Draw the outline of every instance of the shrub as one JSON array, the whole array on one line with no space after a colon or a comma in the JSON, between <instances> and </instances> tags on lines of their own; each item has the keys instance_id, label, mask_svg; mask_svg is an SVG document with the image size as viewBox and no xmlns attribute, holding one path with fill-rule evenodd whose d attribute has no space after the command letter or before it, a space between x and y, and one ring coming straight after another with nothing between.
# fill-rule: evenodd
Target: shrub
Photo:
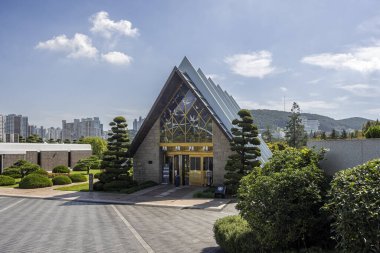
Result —
<instances>
[{"instance_id":1,"label":"shrub","mask_svg":"<svg viewBox=\"0 0 380 253\"><path fill-rule=\"evenodd\" d=\"M220 245L223 250L227 252L260 252L260 248L256 242L257 241L255 235L249 225L247 221L237 214L236 216L228 216L217 220L214 225L213 229L216 242Z\"/></svg>"},{"instance_id":2,"label":"shrub","mask_svg":"<svg viewBox=\"0 0 380 253\"><path fill-rule=\"evenodd\" d=\"M68 176L60 175L61 176L57 176L52 179L53 185L62 185L71 184L72 182L70 178Z\"/></svg>"},{"instance_id":3,"label":"shrub","mask_svg":"<svg viewBox=\"0 0 380 253\"><path fill-rule=\"evenodd\" d=\"M19 167L20 172L22 176L23 177L24 177L30 174L39 170L41 170L41 167L39 165L35 164L33 164L28 162L24 164Z\"/></svg>"},{"instance_id":4,"label":"shrub","mask_svg":"<svg viewBox=\"0 0 380 253\"><path fill-rule=\"evenodd\" d=\"M86 176L82 174L72 174L68 176L70 177L68 178L70 178L72 182L86 182L87 180Z\"/></svg>"},{"instance_id":5,"label":"shrub","mask_svg":"<svg viewBox=\"0 0 380 253\"><path fill-rule=\"evenodd\" d=\"M380 252L380 200L379 196L380 190L380 158L355 167L338 172L331 183L331 189L329 194L330 198L326 208L330 211L334 218L333 228L336 234L335 238L338 242L338 246L342 251L349 252Z\"/></svg>"},{"instance_id":6,"label":"shrub","mask_svg":"<svg viewBox=\"0 0 380 253\"><path fill-rule=\"evenodd\" d=\"M13 178L21 178L22 176L19 169L17 168L10 168L12 167L4 169L3 173L1 174L4 175L9 176Z\"/></svg>"},{"instance_id":7,"label":"shrub","mask_svg":"<svg viewBox=\"0 0 380 253\"><path fill-rule=\"evenodd\" d=\"M55 167L54 167L52 171L54 173L70 173L70 169L67 166L63 165L59 165Z\"/></svg>"},{"instance_id":8,"label":"shrub","mask_svg":"<svg viewBox=\"0 0 380 253\"><path fill-rule=\"evenodd\" d=\"M365 133L365 137L368 138L380 138L380 127L379 125L375 125L370 127L369 127L367 131Z\"/></svg>"},{"instance_id":9,"label":"shrub","mask_svg":"<svg viewBox=\"0 0 380 253\"><path fill-rule=\"evenodd\" d=\"M130 187L134 185L129 181L121 181L117 180L119 181L114 181L107 183L105 183L103 187L104 191L120 191L121 189L125 189Z\"/></svg>"},{"instance_id":10,"label":"shrub","mask_svg":"<svg viewBox=\"0 0 380 253\"><path fill-rule=\"evenodd\" d=\"M42 175L35 174L31 174L26 176L21 180L19 184L19 188L25 189L38 188L49 187L53 185L52 181L48 178Z\"/></svg>"},{"instance_id":11,"label":"shrub","mask_svg":"<svg viewBox=\"0 0 380 253\"><path fill-rule=\"evenodd\" d=\"M330 242L329 223L327 219L327 215L319 210L324 204L323 200L326 194L326 189L324 189L325 179L323 172L317 167L319 154L307 149L299 150L291 148L281 151L274 152L272 159L262 168L258 168L247 176L243 177L238 193L239 202L237 207L241 212L242 217L246 219L254 231L260 231L256 236L257 240L263 248L271 251L314 246L314 245L328 247Z\"/></svg>"},{"instance_id":12,"label":"shrub","mask_svg":"<svg viewBox=\"0 0 380 253\"><path fill-rule=\"evenodd\" d=\"M4 175L0 175L0 186L4 186L13 185L15 184L15 179L12 177Z\"/></svg>"},{"instance_id":13,"label":"shrub","mask_svg":"<svg viewBox=\"0 0 380 253\"><path fill-rule=\"evenodd\" d=\"M94 174L94 178L98 179L100 177L101 173L102 172L99 172Z\"/></svg>"},{"instance_id":14,"label":"shrub","mask_svg":"<svg viewBox=\"0 0 380 253\"><path fill-rule=\"evenodd\" d=\"M138 191L157 185L158 184L152 181L146 181L139 184L136 183L138 182L133 182L134 186L130 187L126 189L121 189L120 191L121 193L130 194L135 192Z\"/></svg>"},{"instance_id":15,"label":"shrub","mask_svg":"<svg viewBox=\"0 0 380 253\"><path fill-rule=\"evenodd\" d=\"M31 173L32 174L37 174L42 175L48 177L49 175L49 173L43 169L40 169L36 171Z\"/></svg>"},{"instance_id":16,"label":"shrub","mask_svg":"<svg viewBox=\"0 0 380 253\"><path fill-rule=\"evenodd\" d=\"M95 182L93 185L93 189L96 191L103 191L104 189L104 184L102 182L98 181L99 182Z\"/></svg>"}]
</instances>

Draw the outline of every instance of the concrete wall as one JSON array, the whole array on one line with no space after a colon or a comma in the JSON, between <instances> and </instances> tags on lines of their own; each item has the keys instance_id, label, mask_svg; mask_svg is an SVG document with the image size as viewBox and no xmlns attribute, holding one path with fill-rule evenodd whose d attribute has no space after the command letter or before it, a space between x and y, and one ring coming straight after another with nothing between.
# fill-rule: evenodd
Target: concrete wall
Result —
<instances>
[{"instance_id":1,"label":"concrete wall","mask_svg":"<svg viewBox=\"0 0 380 253\"><path fill-rule=\"evenodd\" d=\"M38 152L36 151L26 151L26 153L25 160L35 164L38 164Z\"/></svg>"},{"instance_id":2,"label":"concrete wall","mask_svg":"<svg viewBox=\"0 0 380 253\"><path fill-rule=\"evenodd\" d=\"M71 158L71 164L69 164L69 167L73 168L77 163L80 159L86 158L92 155L92 151L83 151L77 150L79 151L72 151L70 152Z\"/></svg>"},{"instance_id":3,"label":"concrete wall","mask_svg":"<svg viewBox=\"0 0 380 253\"><path fill-rule=\"evenodd\" d=\"M140 145L133 158L134 175L134 179L140 182L150 180L160 183L162 178L162 171L161 167L162 161L162 153L159 145L160 141L160 123L159 118L152 127L141 144Z\"/></svg>"},{"instance_id":4,"label":"concrete wall","mask_svg":"<svg viewBox=\"0 0 380 253\"><path fill-rule=\"evenodd\" d=\"M214 185L223 184L224 181L225 167L226 164L229 156L233 153L230 148L230 144L229 141L217 124L213 122L213 150L214 156L213 160L214 164L213 173L213 181Z\"/></svg>"},{"instance_id":5,"label":"concrete wall","mask_svg":"<svg viewBox=\"0 0 380 253\"><path fill-rule=\"evenodd\" d=\"M17 161L20 160L25 160L25 155L23 154L3 154L3 167L4 169L11 166L12 165Z\"/></svg>"},{"instance_id":6,"label":"concrete wall","mask_svg":"<svg viewBox=\"0 0 380 253\"><path fill-rule=\"evenodd\" d=\"M40 154L41 158L41 162L40 166L44 169L50 171L55 167L59 165L63 165L68 166L68 151L41 151Z\"/></svg>"},{"instance_id":7,"label":"concrete wall","mask_svg":"<svg viewBox=\"0 0 380 253\"><path fill-rule=\"evenodd\" d=\"M315 141L309 141L307 145L309 147L313 147L317 149L323 148L328 149L325 155L325 159L320 163L321 167L325 170L327 174L331 175L340 170L353 167L364 163L372 159L380 158L380 139L356 139L354 140L337 140Z\"/></svg>"}]
</instances>

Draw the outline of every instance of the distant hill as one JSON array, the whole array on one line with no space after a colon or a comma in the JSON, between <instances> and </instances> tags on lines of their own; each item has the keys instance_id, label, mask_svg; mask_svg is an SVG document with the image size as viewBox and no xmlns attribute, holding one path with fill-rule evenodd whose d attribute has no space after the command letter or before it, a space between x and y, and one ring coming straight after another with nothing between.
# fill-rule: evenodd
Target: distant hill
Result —
<instances>
[{"instance_id":1,"label":"distant hill","mask_svg":"<svg viewBox=\"0 0 380 253\"><path fill-rule=\"evenodd\" d=\"M354 117L345 119L337 120L326 116L315 114L305 113L300 114L308 118L307 119L311 120L315 119L320 121L320 130L327 132L329 132L333 129L340 130L346 129L350 129L361 130L363 124L367 122L369 119L358 117ZM287 123L289 119L290 112L286 112L274 110L261 109L257 110L251 110L255 122L261 130L267 127L265 126L269 126L272 128L276 128L278 127L285 128Z\"/></svg>"}]
</instances>

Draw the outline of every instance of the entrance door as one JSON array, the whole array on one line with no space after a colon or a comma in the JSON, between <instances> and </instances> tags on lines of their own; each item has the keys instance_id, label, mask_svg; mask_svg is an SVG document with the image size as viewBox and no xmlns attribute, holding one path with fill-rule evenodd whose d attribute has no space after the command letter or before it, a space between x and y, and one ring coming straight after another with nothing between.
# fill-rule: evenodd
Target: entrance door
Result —
<instances>
[{"instance_id":1,"label":"entrance door","mask_svg":"<svg viewBox=\"0 0 380 253\"><path fill-rule=\"evenodd\" d=\"M201 164L202 157L191 156L190 159L190 184L193 185L201 185L203 184L202 180L203 181L202 171Z\"/></svg>"}]
</instances>

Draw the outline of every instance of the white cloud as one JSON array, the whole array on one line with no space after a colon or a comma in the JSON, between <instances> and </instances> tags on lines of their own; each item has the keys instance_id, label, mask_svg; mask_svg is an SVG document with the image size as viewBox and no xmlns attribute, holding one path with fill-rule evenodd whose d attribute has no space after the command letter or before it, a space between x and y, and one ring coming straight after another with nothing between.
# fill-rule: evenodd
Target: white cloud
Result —
<instances>
[{"instance_id":1,"label":"white cloud","mask_svg":"<svg viewBox=\"0 0 380 253\"><path fill-rule=\"evenodd\" d=\"M299 105L302 111L316 111L322 109L333 109L337 108L337 104L321 100L315 100L313 101L301 101L297 102Z\"/></svg>"},{"instance_id":2,"label":"white cloud","mask_svg":"<svg viewBox=\"0 0 380 253\"><path fill-rule=\"evenodd\" d=\"M335 97L337 98L333 99L339 102L343 102L348 100L350 98L347 96L338 96L340 97Z\"/></svg>"},{"instance_id":3,"label":"white cloud","mask_svg":"<svg viewBox=\"0 0 380 253\"><path fill-rule=\"evenodd\" d=\"M285 87L280 87L280 90L284 92L288 91L289 90Z\"/></svg>"},{"instance_id":4,"label":"white cloud","mask_svg":"<svg viewBox=\"0 0 380 253\"><path fill-rule=\"evenodd\" d=\"M84 34L76 33L72 39L68 39L66 35L60 35L53 38L53 39L38 43L36 48L40 49L44 49L54 51L58 51L67 53L67 57L72 58L93 58L97 57L98 51L92 44L92 42L90 38Z\"/></svg>"},{"instance_id":5,"label":"white cloud","mask_svg":"<svg viewBox=\"0 0 380 253\"><path fill-rule=\"evenodd\" d=\"M366 84L353 84L351 85L344 85L337 87L339 88L347 91L351 93L356 96L363 97L376 97L380 95L380 89L377 87Z\"/></svg>"},{"instance_id":6,"label":"white cloud","mask_svg":"<svg viewBox=\"0 0 380 253\"><path fill-rule=\"evenodd\" d=\"M112 64L119 65L129 65L132 61L132 57L129 56L123 53L115 51L104 54L102 54L101 57L103 60Z\"/></svg>"},{"instance_id":7,"label":"white cloud","mask_svg":"<svg viewBox=\"0 0 380 253\"><path fill-rule=\"evenodd\" d=\"M267 75L273 72L275 68L271 66L272 58L272 54L269 52L264 50L257 52L253 52L249 54L236 54L225 58L225 62L229 65L232 71L237 74L247 77L254 77L263 78Z\"/></svg>"},{"instance_id":8,"label":"white cloud","mask_svg":"<svg viewBox=\"0 0 380 253\"><path fill-rule=\"evenodd\" d=\"M373 115L379 116L380 114L380 108L374 108L366 110L367 113Z\"/></svg>"},{"instance_id":9,"label":"white cloud","mask_svg":"<svg viewBox=\"0 0 380 253\"><path fill-rule=\"evenodd\" d=\"M322 79L320 78L316 79L314 79L310 81L306 82L312 84L316 84L320 82Z\"/></svg>"},{"instance_id":10,"label":"white cloud","mask_svg":"<svg viewBox=\"0 0 380 253\"><path fill-rule=\"evenodd\" d=\"M93 15L90 19L93 25L91 29L90 29L92 33L97 33L107 38L110 38L114 33L118 34L131 37L135 37L139 34L137 28L132 28L132 24L130 21L126 20L121 20L116 22L110 19L109 20L109 15L106 11L102 11Z\"/></svg>"},{"instance_id":11,"label":"white cloud","mask_svg":"<svg viewBox=\"0 0 380 253\"><path fill-rule=\"evenodd\" d=\"M359 47L353 48L346 53L325 53L307 56L302 59L301 62L317 66L328 69L343 70L353 70L365 74L380 70L380 42L376 42L373 46L365 47Z\"/></svg>"}]
</instances>

